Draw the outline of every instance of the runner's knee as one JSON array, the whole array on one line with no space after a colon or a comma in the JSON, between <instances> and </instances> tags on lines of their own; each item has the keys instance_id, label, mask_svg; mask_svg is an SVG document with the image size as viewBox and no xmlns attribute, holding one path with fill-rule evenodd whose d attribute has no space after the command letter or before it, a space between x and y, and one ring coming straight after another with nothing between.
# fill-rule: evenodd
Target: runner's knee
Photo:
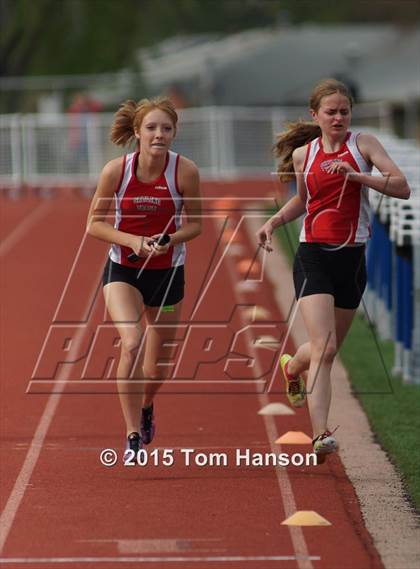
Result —
<instances>
[{"instance_id":1,"label":"runner's knee","mask_svg":"<svg viewBox=\"0 0 420 569\"><path fill-rule=\"evenodd\" d=\"M133 330L128 333L123 335L121 339L121 349L122 355L130 358L135 356L140 346L141 340L141 334L140 330Z\"/></svg>"},{"instance_id":2,"label":"runner's knee","mask_svg":"<svg viewBox=\"0 0 420 569\"><path fill-rule=\"evenodd\" d=\"M159 371L158 365L154 364L145 364L143 367L143 373L145 378L148 379L162 379L162 375Z\"/></svg>"},{"instance_id":3,"label":"runner's knee","mask_svg":"<svg viewBox=\"0 0 420 569\"><path fill-rule=\"evenodd\" d=\"M324 342L315 342L311 343L311 359L314 359L318 361L322 361L326 363L332 363L337 353L337 347L335 339L330 339L326 346Z\"/></svg>"}]
</instances>

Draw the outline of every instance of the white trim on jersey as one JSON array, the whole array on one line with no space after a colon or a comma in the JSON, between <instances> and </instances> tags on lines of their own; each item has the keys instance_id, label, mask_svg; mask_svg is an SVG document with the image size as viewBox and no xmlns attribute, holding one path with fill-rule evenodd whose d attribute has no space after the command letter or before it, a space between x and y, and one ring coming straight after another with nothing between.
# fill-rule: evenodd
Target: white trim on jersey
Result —
<instances>
[{"instance_id":1,"label":"white trim on jersey","mask_svg":"<svg viewBox=\"0 0 420 569\"><path fill-rule=\"evenodd\" d=\"M132 175L133 160L136 153L135 152L125 155L125 160L124 171L120 186L115 195L115 220L114 227L117 231L121 222L121 201L123 198ZM112 261L117 263L121 263L121 247L117 244L112 244L109 255Z\"/></svg>"},{"instance_id":2,"label":"white trim on jersey","mask_svg":"<svg viewBox=\"0 0 420 569\"><path fill-rule=\"evenodd\" d=\"M165 170L164 175L172 198L175 206L175 214L174 218L176 229L178 231L181 227L181 220L183 205L183 198L177 190L177 182L176 178L178 154L172 151L169 151L169 158L166 170ZM185 264L186 250L185 243L181 243L174 246L172 258L172 266L179 266Z\"/></svg>"},{"instance_id":3,"label":"white trim on jersey","mask_svg":"<svg viewBox=\"0 0 420 569\"><path fill-rule=\"evenodd\" d=\"M355 235L355 242L364 242L368 240L369 236L369 216L370 208L368 196L368 188L362 185L361 189L360 202L360 206L357 229ZM352 133L347 143L347 146L358 166L361 173L370 174L372 169L372 167L366 162L359 149L357 143L357 139L360 133Z\"/></svg>"},{"instance_id":4,"label":"white trim on jersey","mask_svg":"<svg viewBox=\"0 0 420 569\"><path fill-rule=\"evenodd\" d=\"M358 226L356 232L354 242L365 242L369 239L370 235L369 226L370 228L370 207L368 193L368 189L366 186L362 186L361 190L360 203L360 208L358 222Z\"/></svg>"},{"instance_id":5,"label":"white trim on jersey","mask_svg":"<svg viewBox=\"0 0 420 569\"><path fill-rule=\"evenodd\" d=\"M304 179L306 187L308 187L307 184L307 177L311 167L320 148L319 137L315 139L310 143L308 159L306 160L306 164L304 170Z\"/></svg>"},{"instance_id":6,"label":"white trim on jersey","mask_svg":"<svg viewBox=\"0 0 420 569\"><path fill-rule=\"evenodd\" d=\"M357 139L360 133L351 133L351 134L346 144L353 157L358 165L360 172L366 173L370 172L372 168L366 161L360 151L357 144Z\"/></svg>"},{"instance_id":7,"label":"white trim on jersey","mask_svg":"<svg viewBox=\"0 0 420 569\"><path fill-rule=\"evenodd\" d=\"M303 174L304 174L304 181L306 189L306 211L308 211L308 204L310 199L310 195L308 187L307 180L308 174L317 154L320 149L319 137L309 143L309 153L306 162ZM299 237L299 242L306 242L306 235L305 230L304 217Z\"/></svg>"}]
</instances>

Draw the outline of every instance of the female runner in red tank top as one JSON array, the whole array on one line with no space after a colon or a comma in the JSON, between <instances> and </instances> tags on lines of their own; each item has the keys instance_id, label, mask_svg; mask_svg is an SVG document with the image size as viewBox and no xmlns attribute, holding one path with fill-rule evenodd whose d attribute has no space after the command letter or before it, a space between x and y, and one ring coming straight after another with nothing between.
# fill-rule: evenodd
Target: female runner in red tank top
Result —
<instances>
[{"instance_id":1,"label":"female runner in red tank top","mask_svg":"<svg viewBox=\"0 0 420 569\"><path fill-rule=\"evenodd\" d=\"M293 357L284 353L279 361L286 381L288 399L295 407L303 406L305 399L305 375L307 379L308 402L313 431L313 445L319 462L324 462L326 455L338 449L338 445L327 424L331 398L331 384L330 377L333 360L349 329L366 285L365 244L370 235L367 187L389 196L408 199L410 191L404 176L375 137L369 134L349 132L353 99L345 85L333 79L327 79L316 85L310 100L310 109L314 123L295 122L278 139L275 152L280 159L279 171L281 180L285 182L296 179L298 193L257 231L258 243L270 253L272 232L277 227L305 215L293 269L295 292L309 338L308 342L300 346ZM382 177L370 175L373 165L382 173Z\"/></svg>"},{"instance_id":2,"label":"female runner in red tank top","mask_svg":"<svg viewBox=\"0 0 420 569\"><path fill-rule=\"evenodd\" d=\"M121 354L117 372L118 390L127 432L127 449L137 453L142 446L151 442L155 432L153 400L164 379L161 366L157 365L163 347L173 340L180 314L184 289L185 242L197 237L201 231L199 183L198 169L192 161L171 151L170 147L176 133L178 116L170 99L159 98L151 100L144 99L137 103L130 101L123 103L115 116L111 131L111 139L115 144L123 146L135 140L137 144L136 151L111 161L103 169L89 212L87 230L93 236L112 244L103 277L105 303L121 338ZM142 340L141 318L144 314L146 324L145 343L142 347L143 361L137 357ZM111 203L115 203L115 223L113 228L106 220ZM184 208L188 220L181 226L181 215Z\"/></svg>"}]
</instances>

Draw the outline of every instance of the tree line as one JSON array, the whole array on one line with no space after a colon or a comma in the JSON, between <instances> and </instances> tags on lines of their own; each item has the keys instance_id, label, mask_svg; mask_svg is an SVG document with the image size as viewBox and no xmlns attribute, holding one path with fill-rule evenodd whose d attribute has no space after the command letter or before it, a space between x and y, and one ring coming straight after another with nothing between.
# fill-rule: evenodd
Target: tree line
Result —
<instances>
[{"instance_id":1,"label":"tree line","mask_svg":"<svg viewBox=\"0 0 420 569\"><path fill-rule=\"evenodd\" d=\"M153 45L170 36L209 33L228 34L251 28L277 26L283 24L298 24L306 21L323 23L376 22L392 22L400 24L412 24L419 20L419 0L353 0L349 2L339 2L333 0L218 0L0 0L0 76L100 73L125 68L136 68L135 51L140 48Z\"/></svg>"}]
</instances>

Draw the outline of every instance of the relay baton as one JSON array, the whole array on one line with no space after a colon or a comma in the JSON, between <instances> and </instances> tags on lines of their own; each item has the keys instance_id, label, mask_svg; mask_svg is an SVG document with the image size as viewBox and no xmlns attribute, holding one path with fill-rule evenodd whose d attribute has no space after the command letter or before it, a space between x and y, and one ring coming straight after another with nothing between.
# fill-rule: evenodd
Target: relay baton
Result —
<instances>
[{"instance_id":1,"label":"relay baton","mask_svg":"<svg viewBox=\"0 0 420 569\"><path fill-rule=\"evenodd\" d=\"M170 239L170 238L169 234L164 233L159 236L159 238L153 240L150 242L163 246L169 243ZM134 252L129 255L128 254L128 259L130 262L134 262L139 261L141 257L137 255Z\"/></svg>"}]
</instances>

